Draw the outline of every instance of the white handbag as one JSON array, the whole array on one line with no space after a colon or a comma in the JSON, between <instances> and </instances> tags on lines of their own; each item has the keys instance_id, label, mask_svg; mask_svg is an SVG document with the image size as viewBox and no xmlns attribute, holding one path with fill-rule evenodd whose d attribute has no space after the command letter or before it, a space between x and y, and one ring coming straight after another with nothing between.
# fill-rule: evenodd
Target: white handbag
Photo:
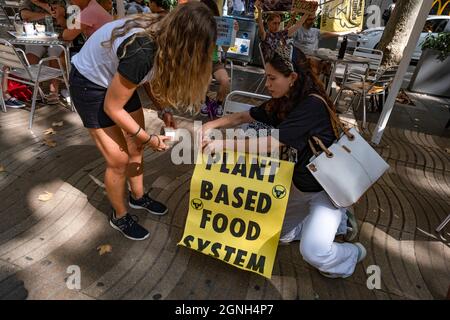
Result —
<instances>
[{"instance_id":1,"label":"white handbag","mask_svg":"<svg viewBox=\"0 0 450 320\"><path fill-rule=\"evenodd\" d=\"M343 132L340 137L327 149L320 139L314 136L309 141L310 147L314 155L307 167L310 172L324 189L333 203L337 207L348 207L356 203L373 184L389 169L389 166L380 156L365 140L354 128L350 129L345 128L332 110L331 111L324 99L318 95L314 95L324 101L330 114L330 117ZM319 153L314 145L313 141L324 151Z\"/></svg>"}]
</instances>

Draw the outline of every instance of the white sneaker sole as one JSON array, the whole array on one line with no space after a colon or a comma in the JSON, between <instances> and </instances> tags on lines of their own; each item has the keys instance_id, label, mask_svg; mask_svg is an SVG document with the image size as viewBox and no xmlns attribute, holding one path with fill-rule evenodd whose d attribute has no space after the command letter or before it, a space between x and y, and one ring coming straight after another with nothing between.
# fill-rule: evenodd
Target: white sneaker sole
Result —
<instances>
[{"instance_id":1,"label":"white sneaker sole","mask_svg":"<svg viewBox=\"0 0 450 320\"><path fill-rule=\"evenodd\" d=\"M161 216L167 214L168 210L167 208L164 212L161 213L152 211L144 207L139 206L135 205L134 205L129 202L129 206L134 209L145 210L150 213L156 215Z\"/></svg>"},{"instance_id":2,"label":"white sneaker sole","mask_svg":"<svg viewBox=\"0 0 450 320\"><path fill-rule=\"evenodd\" d=\"M125 237L131 240L137 241L141 241L147 239L150 235L150 233L146 233L148 234L143 238L134 238L127 235L119 228L115 225L113 224L111 220L110 219L110 224L112 228L118 231Z\"/></svg>"},{"instance_id":3,"label":"white sneaker sole","mask_svg":"<svg viewBox=\"0 0 450 320\"><path fill-rule=\"evenodd\" d=\"M16 109L24 108L26 105L22 105L18 106L20 105L15 106L11 105L5 105L7 108Z\"/></svg>"}]
</instances>

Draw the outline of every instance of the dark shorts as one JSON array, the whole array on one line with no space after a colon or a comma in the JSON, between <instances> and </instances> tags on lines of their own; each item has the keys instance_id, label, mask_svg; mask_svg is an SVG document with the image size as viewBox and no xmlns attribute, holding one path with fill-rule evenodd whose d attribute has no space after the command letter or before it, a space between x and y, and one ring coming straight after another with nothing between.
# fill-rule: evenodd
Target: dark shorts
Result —
<instances>
[{"instance_id":1,"label":"dark shorts","mask_svg":"<svg viewBox=\"0 0 450 320\"><path fill-rule=\"evenodd\" d=\"M115 125L114 121L106 114L103 107L107 89L92 82L86 78L72 64L69 81L70 85L70 94L74 105L83 123L84 127L89 128L107 128ZM141 102L136 90L133 95L123 108L129 113L141 109Z\"/></svg>"}]
</instances>

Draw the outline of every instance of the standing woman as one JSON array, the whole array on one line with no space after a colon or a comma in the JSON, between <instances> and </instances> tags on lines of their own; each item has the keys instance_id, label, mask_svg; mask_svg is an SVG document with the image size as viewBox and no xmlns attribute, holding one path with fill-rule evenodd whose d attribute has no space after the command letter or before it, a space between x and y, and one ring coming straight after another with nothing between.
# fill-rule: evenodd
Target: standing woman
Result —
<instances>
[{"instance_id":1,"label":"standing woman","mask_svg":"<svg viewBox=\"0 0 450 320\"><path fill-rule=\"evenodd\" d=\"M266 31L264 27L262 5L261 0L257 0L255 3L255 7L257 8L258 16L257 20L258 24L258 31L261 42L261 48L265 56L269 51L273 51L277 46L281 45L285 45L288 41L303 24L307 16L305 13L300 20L290 27L286 29L280 31L281 19L282 21L281 14L273 12L268 15L267 22L268 30Z\"/></svg>"},{"instance_id":2,"label":"standing woman","mask_svg":"<svg viewBox=\"0 0 450 320\"><path fill-rule=\"evenodd\" d=\"M336 234L344 234L350 239L356 236L357 224L353 217L347 217L345 208L335 208L321 186L306 167L313 153L308 144L308 140L313 136L319 137L328 148L337 137L337 131L330 119L330 112L334 112L334 108L322 85L311 71L305 56L300 50L294 49L292 56L290 51L280 47L267 57L265 66L267 79L266 86L272 97L269 101L246 112L236 113L205 124L202 129L204 133L210 129L234 127L257 120L278 129L278 141L273 137L261 137L256 139L266 139L265 144L255 140L247 142L247 150L252 150L248 146L267 146L268 150L259 150L265 154L275 145L288 146L297 150L298 157L293 176L293 182L279 242L285 243L300 240L300 252L305 260L320 271L322 275L333 278L348 277L353 274L356 264L365 257L366 251L361 243L339 243L334 241ZM226 145L225 141L211 140L204 139L204 147L211 152L218 151ZM347 222L352 228L352 234L347 234L348 229ZM230 148L236 148L236 140L229 141L235 145Z\"/></svg>"},{"instance_id":3,"label":"standing woman","mask_svg":"<svg viewBox=\"0 0 450 320\"><path fill-rule=\"evenodd\" d=\"M209 9L201 3L190 3L179 6L163 18L154 14L142 14L109 23L100 28L90 37L81 50L72 60L73 66L70 76L70 91L75 106L84 124L106 161L105 184L107 195L113 208L109 224L131 240L142 240L148 237L149 233L131 217L124 202L127 178L131 188L131 193L127 199L132 208L145 210L153 214L160 215L167 213L167 207L144 192L143 175L143 151L146 146L156 151L164 151L167 147L165 143L168 137L146 132L143 111L136 88L142 84L158 105L170 105L182 111L197 110L206 94L210 78L212 63L211 59L216 39L216 26L215 21ZM163 118L166 125L174 121L170 113L166 113Z\"/></svg>"}]
</instances>

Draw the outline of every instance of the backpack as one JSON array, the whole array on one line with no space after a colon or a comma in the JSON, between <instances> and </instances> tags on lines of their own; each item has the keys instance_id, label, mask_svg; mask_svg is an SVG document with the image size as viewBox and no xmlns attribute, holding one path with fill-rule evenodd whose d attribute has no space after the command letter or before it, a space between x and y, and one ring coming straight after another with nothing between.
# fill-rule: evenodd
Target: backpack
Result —
<instances>
[{"instance_id":1,"label":"backpack","mask_svg":"<svg viewBox=\"0 0 450 320\"><path fill-rule=\"evenodd\" d=\"M8 84L7 89L10 95L21 101L30 101L33 93L26 84L23 84L12 80L8 80Z\"/></svg>"}]
</instances>

